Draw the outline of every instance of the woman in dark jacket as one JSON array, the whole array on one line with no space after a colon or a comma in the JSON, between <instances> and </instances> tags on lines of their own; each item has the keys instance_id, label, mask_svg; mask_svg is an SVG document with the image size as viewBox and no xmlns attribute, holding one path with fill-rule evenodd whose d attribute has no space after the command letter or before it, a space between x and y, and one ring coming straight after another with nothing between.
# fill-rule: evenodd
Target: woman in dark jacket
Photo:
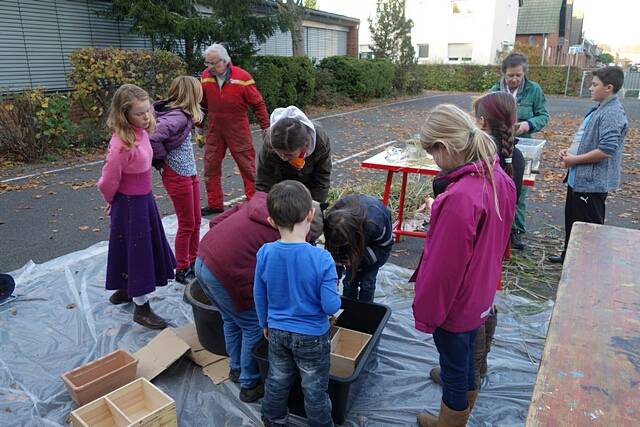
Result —
<instances>
[{"instance_id":1,"label":"woman in dark jacket","mask_svg":"<svg viewBox=\"0 0 640 427\"><path fill-rule=\"evenodd\" d=\"M330 187L331 165L331 150L329 137L320 125L308 119L306 115L294 105L286 108L276 108L271 115L271 126L258 157L257 168L256 187L258 191L268 192L273 185L284 180L295 180L304 184L309 190L313 200L319 203L324 209Z\"/></svg>"},{"instance_id":2,"label":"woman in dark jacket","mask_svg":"<svg viewBox=\"0 0 640 427\"><path fill-rule=\"evenodd\" d=\"M329 209L324 221L325 248L331 253L337 265L338 279L346 270L346 274L343 284L343 296L367 302L372 302L374 298L377 274L380 267L385 264L389 257L393 246L392 222L390 212L379 199L364 195L349 195L341 198Z\"/></svg>"}]
</instances>

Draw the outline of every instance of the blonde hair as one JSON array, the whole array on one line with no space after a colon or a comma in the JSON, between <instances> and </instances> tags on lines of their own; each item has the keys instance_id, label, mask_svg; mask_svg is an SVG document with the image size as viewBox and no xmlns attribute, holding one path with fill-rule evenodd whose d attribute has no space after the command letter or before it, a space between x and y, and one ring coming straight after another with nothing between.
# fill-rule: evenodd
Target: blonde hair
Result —
<instances>
[{"instance_id":1,"label":"blonde hair","mask_svg":"<svg viewBox=\"0 0 640 427\"><path fill-rule=\"evenodd\" d=\"M493 174L496 152L496 145L490 136L479 128L471 116L455 105L443 104L432 109L421 130L421 143L423 148L428 151L441 144L450 157L463 159L460 164L481 162L484 170L492 185L495 206L499 217L501 218L496 188Z\"/></svg>"},{"instance_id":2,"label":"blonde hair","mask_svg":"<svg viewBox=\"0 0 640 427\"><path fill-rule=\"evenodd\" d=\"M191 76L179 76L172 80L168 96L169 102L167 105L172 108L178 108L190 115L194 124L199 124L203 119L203 114L200 108L200 103L203 97L202 85L197 79Z\"/></svg>"},{"instance_id":3,"label":"blonde hair","mask_svg":"<svg viewBox=\"0 0 640 427\"><path fill-rule=\"evenodd\" d=\"M112 100L107 120L107 125L110 130L123 140L126 146L130 149L135 146L135 136L133 127L127 119L127 115L134 102L146 101L149 105L150 110L149 115L149 124L145 131L152 133L155 129L155 119L153 114L151 114L151 105L149 96L145 90L133 84L124 84L116 90Z\"/></svg>"}]
</instances>

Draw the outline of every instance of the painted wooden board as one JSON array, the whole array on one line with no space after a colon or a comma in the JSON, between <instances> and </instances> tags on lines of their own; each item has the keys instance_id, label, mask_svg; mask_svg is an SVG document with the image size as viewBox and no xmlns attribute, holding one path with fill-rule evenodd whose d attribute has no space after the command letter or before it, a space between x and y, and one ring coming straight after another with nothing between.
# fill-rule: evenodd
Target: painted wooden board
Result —
<instances>
[{"instance_id":1,"label":"painted wooden board","mask_svg":"<svg viewBox=\"0 0 640 427\"><path fill-rule=\"evenodd\" d=\"M640 231L594 224L576 223L573 228L542 358L528 415L526 426L640 426Z\"/></svg>"}]
</instances>

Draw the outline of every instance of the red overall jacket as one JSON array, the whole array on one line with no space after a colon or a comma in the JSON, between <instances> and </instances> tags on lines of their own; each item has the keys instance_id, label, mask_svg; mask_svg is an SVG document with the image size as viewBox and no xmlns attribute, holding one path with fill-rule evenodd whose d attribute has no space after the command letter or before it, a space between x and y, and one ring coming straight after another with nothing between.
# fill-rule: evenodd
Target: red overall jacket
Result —
<instances>
[{"instance_id":1,"label":"red overall jacket","mask_svg":"<svg viewBox=\"0 0 640 427\"><path fill-rule=\"evenodd\" d=\"M269 129L269 117L264 100L259 92L251 75L246 71L238 67L231 65L231 71L229 77L222 87L219 87L216 77L209 74L208 68L201 73L201 79L203 94L202 106L206 109L209 120L208 134L213 136L214 141L222 137L228 145L234 147L238 151L251 148L251 139L248 115L248 106L252 107L259 121L261 129Z\"/></svg>"}]
</instances>

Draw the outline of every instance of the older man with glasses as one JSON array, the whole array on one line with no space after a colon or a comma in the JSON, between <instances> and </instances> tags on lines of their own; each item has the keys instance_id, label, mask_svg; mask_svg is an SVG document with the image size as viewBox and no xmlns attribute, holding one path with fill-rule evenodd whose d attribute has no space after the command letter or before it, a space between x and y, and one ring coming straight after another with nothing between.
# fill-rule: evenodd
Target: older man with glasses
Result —
<instances>
[{"instance_id":1,"label":"older man with glasses","mask_svg":"<svg viewBox=\"0 0 640 427\"><path fill-rule=\"evenodd\" d=\"M207 196L207 206L202 209L203 217L224 211L224 194L222 188L222 162L226 155L227 147L238 166L243 181L246 198L250 199L255 192L255 152L253 148L248 116L248 108L252 107L264 133L269 127L269 117L264 100L257 88L251 75L241 68L233 65L226 49L220 44L213 44L206 49L203 55L207 67L201 74L201 82L203 89L202 105L208 115L208 128L204 148L204 173Z\"/></svg>"}]
</instances>

